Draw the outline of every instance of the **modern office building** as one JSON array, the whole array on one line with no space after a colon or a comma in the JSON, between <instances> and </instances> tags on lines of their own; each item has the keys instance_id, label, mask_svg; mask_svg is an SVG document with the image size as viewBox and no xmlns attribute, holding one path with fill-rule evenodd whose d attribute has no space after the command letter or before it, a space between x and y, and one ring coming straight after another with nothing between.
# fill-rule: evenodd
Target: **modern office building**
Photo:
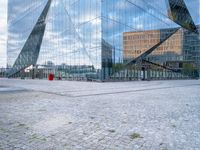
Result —
<instances>
[{"instance_id":1,"label":"modern office building","mask_svg":"<svg viewBox=\"0 0 200 150\"><path fill-rule=\"evenodd\" d=\"M178 59L193 60L199 63L199 55L194 58L194 54L199 54L200 49L197 45L199 38L199 33L196 25L200 24L200 15L199 11L200 1L180 0L162 0L158 1L138 0L33 0L20 0L16 1L8 0L8 40L7 51L8 61L7 65L10 69L7 73L9 77L46 78L51 72L57 77L62 77L63 79L76 80L107 80L114 76L121 71L125 71L132 65L137 65L142 70L138 62L154 54L165 56L163 52L166 51L177 55L167 55L169 59L174 61ZM124 58L129 58L128 62L124 61ZM129 39L128 34L134 38ZM196 43L195 46L191 43Z\"/></svg>"},{"instance_id":2,"label":"modern office building","mask_svg":"<svg viewBox=\"0 0 200 150\"><path fill-rule=\"evenodd\" d=\"M148 49L149 49L155 45L160 42L160 37L162 32L164 32L164 28L163 30L155 30L136 32L125 32L123 37L124 45L124 61L127 61L131 59L136 58L146 51ZM182 30L179 30L167 40L162 44L153 52L149 56L149 57L152 56L159 58L163 58L164 59L158 61L162 62L160 61L175 60L180 60L183 58L182 47L183 43L182 34L183 36Z\"/></svg>"},{"instance_id":3,"label":"modern office building","mask_svg":"<svg viewBox=\"0 0 200 150\"><path fill-rule=\"evenodd\" d=\"M197 64L200 65L200 40L198 36L198 35L181 28L163 43L152 52L147 58L149 59L153 59L158 63L162 63L162 64L168 61L193 61ZM123 54L124 60L125 62L131 59L137 58L138 57L148 49L149 49L155 45L160 42L161 36L161 35L169 30L170 29L160 29L158 30L154 30L135 32L125 32L123 35L123 47L124 52ZM197 29L200 33L200 26L197 26Z\"/></svg>"}]
</instances>

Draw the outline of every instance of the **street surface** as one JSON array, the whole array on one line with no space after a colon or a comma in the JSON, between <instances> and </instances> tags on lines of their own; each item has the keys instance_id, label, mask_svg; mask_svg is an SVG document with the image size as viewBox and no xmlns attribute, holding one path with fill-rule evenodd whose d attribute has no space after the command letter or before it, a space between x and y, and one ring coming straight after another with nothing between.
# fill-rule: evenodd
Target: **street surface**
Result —
<instances>
[{"instance_id":1,"label":"street surface","mask_svg":"<svg viewBox=\"0 0 200 150\"><path fill-rule=\"evenodd\" d=\"M0 79L0 150L22 150L81 150L175 150L200 150L200 80L155 81L115 82L106 83L88 82L64 81L30 80L4 79Z\"/></svg>"}]
</instances>

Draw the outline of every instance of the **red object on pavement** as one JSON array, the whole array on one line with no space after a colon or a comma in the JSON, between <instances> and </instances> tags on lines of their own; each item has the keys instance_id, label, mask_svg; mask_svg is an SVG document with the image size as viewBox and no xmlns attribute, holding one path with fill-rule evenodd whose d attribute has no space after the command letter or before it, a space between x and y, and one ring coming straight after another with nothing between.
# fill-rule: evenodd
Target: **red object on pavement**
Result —
<instances>
[{"instance_id":1,"label":"red object on pavement","mask_svg":"<svg viewBox=\"0 0 200 150\"><path fill-rule=\"evenodd\" d=\"M50 81L54 80L54 74L49 74L48 77L49 82Z\"/></svg>"}]
</instances>

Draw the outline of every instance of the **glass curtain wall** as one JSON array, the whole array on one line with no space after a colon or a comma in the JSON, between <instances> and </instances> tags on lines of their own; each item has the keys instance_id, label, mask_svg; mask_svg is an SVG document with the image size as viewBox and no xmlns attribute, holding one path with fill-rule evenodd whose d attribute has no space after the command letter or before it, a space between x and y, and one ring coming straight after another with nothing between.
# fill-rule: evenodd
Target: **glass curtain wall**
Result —
<instances>
[{"instance_id":1,"label":"glass curtain wall","mask_svg":"<svg viewBox=\"0 0 200 150\"><path fill-rule=\"evenodd\" d=\"M97 79L101 68L101 21L100 17L101 15L101 0L53 0L51 4L46 22L46 27L45 32L40 50L39 57L36 65L25 68L24 72L27 76L29 71L31 78L33 68L37 77L41 78L45 78L52 72L56 77L60 77L68 79L75 79L80 80L85 78L87 73L89 77L94 75ZM12 67L32 30L45 6L47 4L47 0L38 0L34 1L30 0L19 0L14 2L10 0L8 5L9 9L9 16L8 21L9 25L8 48L8 66Z\"/></svg>"},{"instance_id":2,"label":"glass curtain wall","mask_svg":"<svg viewBox=\"0 0 200 150\"><path fill-rule=\"evenodd\" d=\"M102 39L103 39L112 46L112 55L113 53L112 60L113 64L111 69L114 73L115 68L119 68L126 60L127 62L127 57L130 59L134 58L130 55L136 51L141 50L142 45L144 41L144 35L150 33L146 33L142 31L161 29L164 28L170 28L176 26L171 20L166 17L166 14L161 14L161 10L164 9L166 10L165 1L163 0L158 3L153 2L155 8L145 1L143 0L103 0L102 3ZM151 41L152 39L147 35L145 40L146 44L143 52L146 51L153 46ZM131 35L127 37L123 37L125 33L135 33L139 36L134 40ZM153 37L160 37L160 32L153 32ZM160 12L158 12L156 5L159 5L161 2L160 8ZM125 44L127 42L125 38L131 42L129 43ZM123 56L128 53L126 58ZM124 50L128 48L128 52ZM138 44L132 44L133 42ZM153 39L156 41L157 39ZM153 43L157 44L156 42ZM142 52L138 53L141 54Z\"/></svg>"},{"instance_id":3,"label":"glass curtain wall","mask_svg":"<svg viewBox=\"0 0 200 150\"><path fill-rule=\"evenodd\" d=\"M178 28L177 32L171 36L159 46L149 55L145 59L152 62L162 65L169 61L175 61L188 60L183 57L184 49L183 39L186 31L169 18L169 9L167 0L152 1L144 0L103 0L102 3L102 39L111 45L112 51L112 65L111 72L115 72L116 68L117 70L127 62L139 56L143 53L147 51L162 40L172 33L172 31ZM200 16L199 11L200 1L193 1L185 0L187 6L194 20L195 24L199 24L199 20ZM129 76L128 75L125 70L122 74L123 77ZM199 47L197 45L195 47L200 51ZM109 73L109 68L105 71ZM142 67L141 65L140 68L134 68L137 69L141 69ZM196 37L200 37L197 34ZM191 56L194 57L194 55ZM199 60L199 54L198 57Z\"/></svg>"},{"instance_id":4,"label":"glass curtain wall","mask_svg":"<svg viewBox=\"0 0 200 150\"><path fill-rule=\"evenodd\" d=\"M200 52L199 42L200 36L181 28L169 18L169 8L166 0L154 0L150 1L146 0L52 0L46 21L46 27L37 63L24 69L22 73L17 75L19 77L23 74L32 78L33 71L36 78L47 78L48 74L52 73L57 77L61 77L64 79L74 79L78 80L87 79L96 79L105 80L114 74L116 70L131 60L138 57L142 54L150 49L171 34L176 28L180 28L176 33L171 36L160 45L149 55L145 59L152 62L164 65L168 61L193 60L199 63L200 55L193 56ZM8 31L8 67L12 67L36 23L38 18L49 0L15 0L17 1L8 0L8 22L9 26ZM196 25L200 25L200 0L193 1L185 0L187 6ZM196 43L192 48L190 43Z\"/></svg>"},{"instance_id":5,"label":"glass curtain wall","mask_svg":"<svg viewBox=\"0 0 200 150\"><path fill-rule=\"evenodd\" d=\"M52 3L51 9L49 13L49 18L48 18L46 31L44 37L38 62L38 65L42 68L49 68L47 73L53 73L57 76L62 76L62 78L73 79L83 79L85 76L85 74L96 74L101 68L101 28L100 11L101 5L100 1L86 0L53 0Z\"/></svg>"}]
</instances>

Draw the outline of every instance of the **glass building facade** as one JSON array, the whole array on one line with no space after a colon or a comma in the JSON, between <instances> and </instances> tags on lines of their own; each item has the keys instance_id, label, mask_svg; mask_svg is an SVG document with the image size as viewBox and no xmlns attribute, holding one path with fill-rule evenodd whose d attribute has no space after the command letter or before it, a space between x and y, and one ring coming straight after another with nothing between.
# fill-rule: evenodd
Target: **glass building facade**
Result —
<instances>
[{"instance_id":1,"label":"glass building facade","mask_svg":"<svg viewBox=\"0 0 200 150\"><path fill-rule=\"evenodd\" d=\"M57 77L62 77L62 79L77 80L105 80L119 75L119 71L122 74L127 71L126 63L131 60L135 61L131 54L138 51L142 52L146 52L154 46L157 45L152 51L153 53L145 56L149 62L149 60L159 63L154 57L155 52L159 50L159 58L164 58L167 52L178 51L179 57L171 57L170 61L186 60L193 61L200 64L200 47L199 43L200 37L196 26L200 24L200 0L191 1L186 0L181 3L175 0L161 0L157 1L139 0L33 0L15 0L17 1L8 0L8 44L7 48L8 66L11 70L7 73L9 77L46 78L51 72ZM125 42L124 35L127 33L141 33L137 36L137 44L133 44L135 40L132 41L128 52L125 58ZM177 45L173 46L172 41L180 36L181 41L177 40ZM143 47L143 51L139 47L138 43L143 43L147 43ZM184 22L183 16L180 16L179 12L187 14ZM163 32L156 32L151 34L147 31L158 30ZM160 48L160 42L169 48ZM129 52L131 56L127 56ZM166 62L162 61L162 65Z\"/></svg>"}]
</instances>

